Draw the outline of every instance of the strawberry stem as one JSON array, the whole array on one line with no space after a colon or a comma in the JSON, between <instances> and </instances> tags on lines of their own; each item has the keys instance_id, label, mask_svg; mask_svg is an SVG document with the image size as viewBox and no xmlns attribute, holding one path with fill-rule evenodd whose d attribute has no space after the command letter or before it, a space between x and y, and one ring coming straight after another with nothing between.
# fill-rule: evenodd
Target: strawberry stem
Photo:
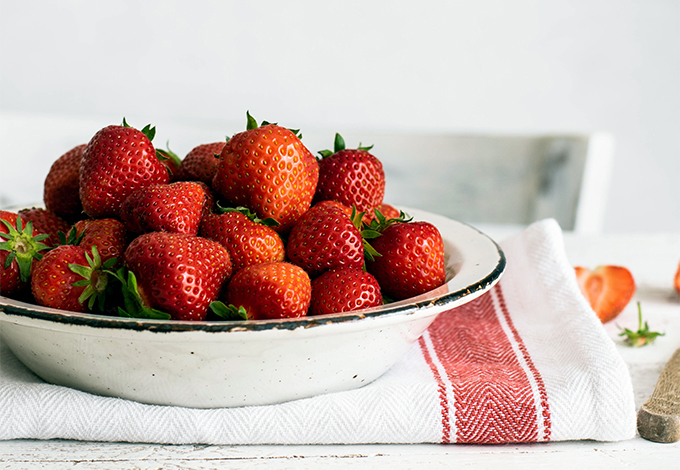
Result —
<instances>
[{"instance_id":1,"label":"strawberry stem","mask_svg":"<svg viewBox=\"0 0 680 470\"><path fill-rule=\"evenodd\" d=\"M637 302L638 312L638 331L633 331L626 328L618 328L624 330L618 335L624 337L624 342L631 347L641 347L653 343L658 336L664 336L665 333L650 331L647 321L645 321L643 325L641 306L640 301Z\"/></svg>"}]
</instances>

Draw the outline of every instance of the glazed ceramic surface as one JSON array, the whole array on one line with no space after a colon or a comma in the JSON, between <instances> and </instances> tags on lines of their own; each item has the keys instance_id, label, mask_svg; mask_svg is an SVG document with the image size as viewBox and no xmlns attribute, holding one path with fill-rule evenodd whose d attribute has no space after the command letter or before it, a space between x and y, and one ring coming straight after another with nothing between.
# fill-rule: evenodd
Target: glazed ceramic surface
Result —
<instances>
[{"instance_id":1,"label":"glazed ceramic surface","mask_svg":"<svg viewBox=\"0 0 680 470\"><path fill-rule=\"evenodd\" d=\"M363 386L385 373L423 333L438 315L472 300L491 288L499 279L505 267L505 257L495 242L474 228L441 216L414 209L403 209L417 220L429 221L437 226L444 238L447 266L447 284L417 297L375 308L349 313L286 320L187 322L160 320L141 320L55 310L0 297L0 331L2 340L23 363L45 381L100 395L123 398L151 404L206 408L270 404Z\"/></svg>"}]
</instances>

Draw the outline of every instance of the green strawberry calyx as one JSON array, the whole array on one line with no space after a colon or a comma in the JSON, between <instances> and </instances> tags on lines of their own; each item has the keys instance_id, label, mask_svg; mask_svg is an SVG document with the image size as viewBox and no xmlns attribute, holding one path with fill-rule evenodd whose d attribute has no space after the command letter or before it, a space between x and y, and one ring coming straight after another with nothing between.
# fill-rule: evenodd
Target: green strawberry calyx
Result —
<instances>
[{"instance_id":1,"label":"green strawberry calyx","mask_svg":"<svg viewBox=\"0 0 680 470\"><path fill-rule=\"evenodd\" d=\"M270 218L261 219L254 213L248 208L243 206L233 207L229 207L225 208L218 203L216 203L217 208L220 213L238 212L246 216L250 220L257 223L270 227L275 227L280 225L280 223L274 219L269 217Z\"/></svg>"},{"instance_id":2,"label":"green strawberry calyx","mask_svg":"<svg viewBox=\"0 0 680 470\"><path fill-rule=\"evenodd\" d=\"M665 333L650 331L647 321L645 321L643 326L641 306L640 301L637 302L638 312L638 331L633 331L627 328L618 328L622 330L618 335L624 337L624 342L631 347L642 347L655 341L658 336L664 336Z\"/></svg>"},{"instance_id":3,"label":"green strawberry calyx","mask_svg":"<svg viewBox=\"0 0 680 470\"><path fill-rule=\"evenodd\" d=\"M237 307L231 304L228 305L221 301L214 301L210 303L210 310L218 316L227 321L237 321L248 320L247 310L242 306Z\"/></svg>"},{"instance_id":4,"label":"green strawberry calyx","mask_svg":"<svg viewBox=\"0 0 680 470\"><path fill-rule=\"evenodd\" d=\"M104 311L106 297L111 294L112 289L108 272L117 262L117 258L108 259L103 264L96 245L91 248L92 257L87 251L85 255L88 265L84 266L73 263L67 265L71 271L81 276L83 279L75 282L71 285L78 287L87 286L81 294L78 300L81 304L87 303L88 310L93 310L96 304L99 311Z\"/></svg>"},{"instance_id":5,"label":"green strawberry calyx","mask_svg":"<svg viewBox=\"0 0 680 470\"><path fill-rule=\"evenodd\" d=\"M43 234L33 235L33 224L29 221L24 227L21 216L17 216L16 223L16 229L8 220L0 219L0 221L6 226L8 233L0 232L0 238L5 240L0 243L0 250L8 251L9 253L5 261L4 268L8 269L14 260L18 263L20 277L22 282L26 282L30 279L31 268L33 260L40 260L43 256L42 251L50 250L52 248L41 242L50 237L48 234Z\"/></svg>"},{"instance_id":6,"label":"green strawberry calyx","mask_svg":"<svg viewBox=\"0 0 680 470\"><path fill-rule=\"evenodd\" d=\"M73 245L76 246L80 245L85 235L86 229L82 230L78 235L76 228L74 226L68 233L67 235L60 231L57 234L58 242L55 246Z\"/></svg>"},{"instance_id":7,"label":"green strawberry calyx","mask_svg":"<svg viewBox=\"0 0 680 470\"><path fill-rule=\"evenodd\" d=\"M166 149L156 148L156 155L159 160L165 165L171 175L173 166L178 169L181 164L181 160L179 156L171 150L168 141L166 144Z\"/></svg>"},{"instance_id":8,"label":"green strawberry calyx","mask_svg":"<svg viewBox=\"0 0 680 470\"><path fill-rule=\"evenodd\" d=\"M333 151L326 149L317 152L321 155L321 159L329 157L334 154L346 149L345 139L338 133L336 132L334 142L334 147ZM361 141L356 150L366 151L367 152L373 148L373 145L367 146L362 146Z\"/></svg>"},{"instance_id":9,"label":"green strawberry calyx","mask_svg":"<svg viewBox=\"0 0 680 470\"><path fill-rule=\"evenodd\" d=\"M352 213L350 217L354 226L358 229L361 235L362 239L364 253L364 257L370 261L374 261L376 257L383 256L375 250L370 244L368 240L379 237L382 234L372 229L363 222L363 218L366 212L359 212L354 204L352 207Z\"/></svg>"},{"instance_id":10,"label":"green strawberry calyx","mask_svg":"<svg viewBox=\"0 0 680 470\"><path fill-rule=\"evenodd\" d=\"M252 130L268 125L278 125L278 123L274 123L263 120L259 126L256 120L247 110L247 123L246 130ZM291 129L287 129L292 132L298 139L302 139L302 135L299 129Z\"/></svg>"},{"instance_id":11,"label":"green strawberry calyx","mask_svg":"<svg viewBox=\"0 0 680 470\"><path fill-rule=\"evenodd\" d=\"M123 267L115 271L106 271L120 282L123 300L123 306L118 306L117 309L119 316L125 317L151 319L159 319L166 320L171 319L171 315L165 312L155 309L149 307L144 304L140 295L136 278L133 272Z\"/></svg>"}]
</instances>

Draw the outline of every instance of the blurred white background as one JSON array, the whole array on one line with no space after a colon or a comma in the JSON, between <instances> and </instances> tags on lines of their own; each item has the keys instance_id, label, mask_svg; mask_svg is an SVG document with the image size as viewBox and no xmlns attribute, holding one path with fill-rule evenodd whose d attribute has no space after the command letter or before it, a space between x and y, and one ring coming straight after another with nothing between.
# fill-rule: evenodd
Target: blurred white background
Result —
<instances>
[{"instance_id":1,"label":"blurred white background","mask_svg":"<svg viewBox=\"0 0 680 470\"><path fill-rule=\"evenodd\" d=\"M244 128L246 109L256 117L296 128L403 130L462 132L610 132L616 140L616 153L604 228L606 232L680 231L680 0L494 0L466 1L427 0L411 1L179 1L0 1L0 142L21 138L40 143L40 156L22 154L21 147L0 147L0 185L26 177L25 194L3 196L2 204L40 200L43 180L51 162L74 145L85 142L102 126L120 122L123 115L138 128L151 121L158 126L160 143L170 138L172 149L183 156L195 143L167 133L179 124L200 129L205 140L219 140ZM13 161L35 160L35 175L15 174ZM70 125L57 126L61 122L91 123L91 132L83 134ZM63 137L41 142L58 131Z\"/></svg>"}]
</instances>

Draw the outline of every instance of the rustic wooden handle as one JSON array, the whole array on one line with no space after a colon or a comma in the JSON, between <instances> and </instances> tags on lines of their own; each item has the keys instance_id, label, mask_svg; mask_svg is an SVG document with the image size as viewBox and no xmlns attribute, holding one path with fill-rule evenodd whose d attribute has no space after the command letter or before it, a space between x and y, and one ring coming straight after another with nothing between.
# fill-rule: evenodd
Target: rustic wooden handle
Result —
<instances>
[{"instance_id":1,"label":"rustic wooden handle","mask_svg":"<svg viewBox=\"0 0 680 470\"><path fill-rule=\"evenodd\" d=\"M637 424L640 435L647 440L663 443L671 443L680 440L680 349L678 349L664 367L653 392L650 398L640 409L637 416Z\"/></svg>"}]
</instances>

